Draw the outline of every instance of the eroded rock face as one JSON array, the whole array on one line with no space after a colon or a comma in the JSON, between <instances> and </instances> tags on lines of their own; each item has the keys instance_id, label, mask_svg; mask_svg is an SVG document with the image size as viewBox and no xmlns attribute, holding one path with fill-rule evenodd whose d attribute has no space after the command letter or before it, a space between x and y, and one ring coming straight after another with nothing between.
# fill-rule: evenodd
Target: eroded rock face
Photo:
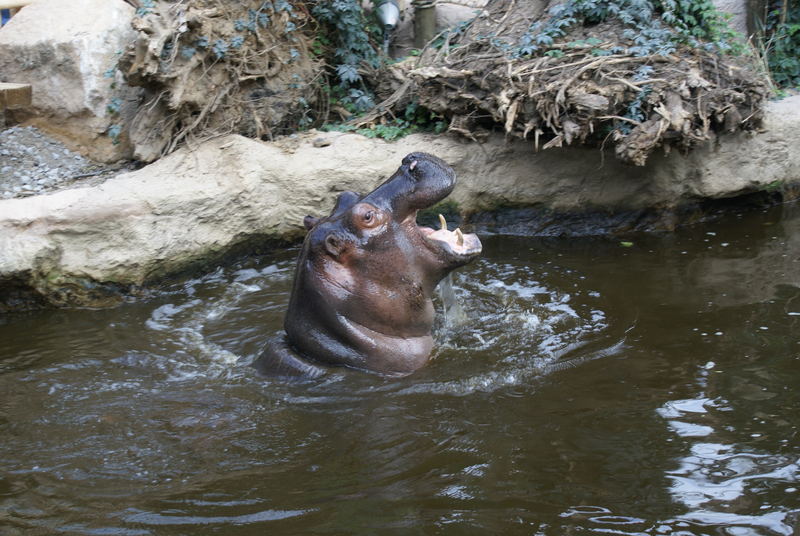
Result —
<instances>
[{"instance_id":1,"label":"eroded rock face","mask_svg":"<svg viewBox=\"0 0 800 536\"><path fill-rule=\"evenodd\" d=\"M341 191L370 191L393 173L395 164L407 154L420 149L437 156L453 167L460 182L449 198L463 215L490 212L502 207L526 207L548 216L520 230L544 234L568 220L580 220L586 213L624 214L628 211L667 210L705 199L718 199L800 183L800 100L799 96L768 104L764 133L731 135L686 154L653 155L645 167L629 167L591 148L555 149L534 153L527 141L508 143L499 135L480 145L429 135L413 135L391 143L347 133L317 133L265 143L234 135L205 142L194 150L183 149L140 170L120 175L98 186L65 190L45 195L0 201L0 309L44 302L57 305L106 305L119 300L119 290L124 292L222 254L241 243L270 239L294 240L302 236L304 215L328 213ZM621 216L620 226L631 225Z\"/></svg>"},{"instance_id":2,"label":"eroded rock face","mask_svg":"<svg viewBox=\"0 0 800 536\"><path fill-rule=\"evenodd\" d=\"M33 85L33 104L31 110L16 111L14 116L48 132L93 159L107 162L130 156L130 148L124 135L115 138L106 134L111 126L119 125L121 134L135 107L138 91L127 87L115 70L119 54L134 37L131 23L135 9L122 0L84 0L78 4L56 0L40 0L25 7L0 29L0 81L28 83Z\"/></svg>"}]
</instances>

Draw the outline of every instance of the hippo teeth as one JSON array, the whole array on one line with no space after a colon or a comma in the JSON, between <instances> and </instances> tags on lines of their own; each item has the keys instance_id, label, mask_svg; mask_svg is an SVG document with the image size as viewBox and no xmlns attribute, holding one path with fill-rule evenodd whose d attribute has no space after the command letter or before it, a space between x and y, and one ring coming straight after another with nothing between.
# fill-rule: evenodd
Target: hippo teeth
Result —
<instances>
[{"instance_id":1,"label":"hippo teeth","mask_svg":"<svg viewBox=\"0 0 800 536\"><path fill-rule=\"evenodd\" d=\"M458 246L462 246L464 243L464 237L462 232L459 227L452 232L456 237L456 242ZM447 223L446 220L442 214L437 214L440 222L440 230L444 231L448 231Z\"/></svg>"}]
</instances>

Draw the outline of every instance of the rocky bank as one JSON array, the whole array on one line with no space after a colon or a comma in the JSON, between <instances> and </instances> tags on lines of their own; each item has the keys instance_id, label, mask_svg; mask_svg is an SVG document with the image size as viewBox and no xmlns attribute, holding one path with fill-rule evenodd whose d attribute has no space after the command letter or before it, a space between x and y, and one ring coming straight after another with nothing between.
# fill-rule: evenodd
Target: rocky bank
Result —
<instances>
[{"instance_id":1,"label":"rocky bank","mask_svg":"<svg viewBox=\"0 0 800 536\"><path fill-rule=\"evenodd\" d=\"M668 228L682 223L682 214L704 200L729 198L757 191L790 189L800 181L800 96L769 103L763 133L731 135L686 154L654 155L645 167L629 167L593 148L557 148L535 153L526 142L508 142L498 135L483 144L465 143L448 137L418 134L390 143L353 134L313 132L268 143L232 135L181 150L139 170L121 174L94 186L77 187L29 197L0 200L0 311L38 306L107 306L167 276L219 261L225 255L303 237L303 216L326 214L341 190L369 191L393 172L406 153L422 150L438 155L456 168L459 184L441 209L477 225L479 231L499 230L537 234L585 233L587 217L608 223L601 232L628 231L642 226ZM503 218L510 211L516 218Z\"/></svg>"}]
</instances>

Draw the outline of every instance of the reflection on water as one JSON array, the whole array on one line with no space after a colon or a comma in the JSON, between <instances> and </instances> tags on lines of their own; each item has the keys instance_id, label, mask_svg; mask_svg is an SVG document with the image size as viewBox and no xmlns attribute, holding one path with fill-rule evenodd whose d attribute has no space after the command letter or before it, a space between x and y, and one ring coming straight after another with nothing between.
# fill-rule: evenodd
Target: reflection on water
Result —
<instances>
[{"instance_id":1,"label":"reflection on water","mask_svg":"<svg viewBox=\"0 0 800 536\"><path fill-rule=\"evenodd\" d=\"M670 401L657 410L659 415L668 421L670 427L679 437L692 438L687 456L680 460L680 467L667 473L673 481L670 490L676 500L690 508L680 519L706 525L726 525L737 528L733 534L758 534L760 529L764 532L790 536L794 533L793 518L787 522L788 511L773 511L769 503L760 505L758 514L740 514L740 510L751 511L751 505L760 503L759 492L766 488L781 489L789 495L797 492L796 484L800 476L800 456L796 453L787 455L764 452L751 447L745 448L730 439L732 429L726 425L725 413L734 411L724 400L707 398L702 391L696 398ZM714 371L714 363L710 362L700 369L698 386L707 385L706 377ZM762 434L754 433L750 436L757 439ZM788 438L780 441L788 444Z\"/></svg>"},{"instance_id":2,"label":"reflection on water","mask_svg":"<svg viewBox=\"0 0 800 536\"><path fill-rule=\"evenodd\" d=\"M432 364L408 378L388 379L339 369L316 381L291 383L258 378L248 366L269 336L280 331L297 250L282 252L161 289L152 298L105 311L50 311L0 318L0 534L97 534L430 533L795 535L800 517L800 394L800 213L790 205L664 236L625 237L634 247L621 247L617 239L543 239L485 236L483 258L455 274L441 292L452 314L439 316L435 328L436 350Z\"/></svg>"}]
</instances>

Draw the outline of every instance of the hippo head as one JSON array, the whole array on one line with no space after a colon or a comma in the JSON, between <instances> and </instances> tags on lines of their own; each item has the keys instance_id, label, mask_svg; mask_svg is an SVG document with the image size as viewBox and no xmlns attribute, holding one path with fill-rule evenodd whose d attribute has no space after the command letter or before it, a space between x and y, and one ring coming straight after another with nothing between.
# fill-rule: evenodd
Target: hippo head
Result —
<instances>
[{"instance_id":1,"label":"hippo head","mask_svg":"<svg viewBox=\"0 0 800 536\"><path fill-rule=\"evenodd\" d=\"M298 261L293 289L284 325L289 345L304 358L325 364L342 365L390 375L406 375L423 366L429 359L433 342L431 334L434 312L431 298L436 285L450 272L476 258L482 249L477 235L446 230L446 226L438 230L417 226L417 211L431 206L445 198L455 187L455 173L445 162L429 154L413 153L404 158L401 167L388 179L365 197L353 192L342 192L329 216L321 218L306 217L304 222L308 232Z\"/></svg>"}]
</instances>

